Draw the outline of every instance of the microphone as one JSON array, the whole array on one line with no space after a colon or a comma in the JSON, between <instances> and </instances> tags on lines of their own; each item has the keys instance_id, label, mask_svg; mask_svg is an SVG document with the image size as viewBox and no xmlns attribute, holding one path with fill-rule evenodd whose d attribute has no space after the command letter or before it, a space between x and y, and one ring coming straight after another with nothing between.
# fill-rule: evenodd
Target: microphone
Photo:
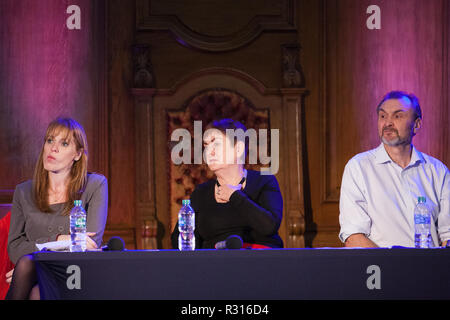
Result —
<instances>
[{"instance_id":1,"label":"microphone","mask_svg":"<svg viewBox=\"0 0 450 320\"><path fill-rule=\"evenodd\" d=\"M215 245L215 249L241 249L243 245L243 241L241 237L237 235L229 235L226 240L218 242Z\"/></svg>"},{"instance_id":2,"label":"microphone","mask_svg":"<svg viewBox=\"0 0 450 320\"><path fill-rule=\"evenodd\" d=\"M123 251L125 248L125 244L122 238L121 238L117 236L113 236L115 237L111 237L107 244L108 245L106 245L102 247L102 251Z\"/></svg>"}]
</instances>

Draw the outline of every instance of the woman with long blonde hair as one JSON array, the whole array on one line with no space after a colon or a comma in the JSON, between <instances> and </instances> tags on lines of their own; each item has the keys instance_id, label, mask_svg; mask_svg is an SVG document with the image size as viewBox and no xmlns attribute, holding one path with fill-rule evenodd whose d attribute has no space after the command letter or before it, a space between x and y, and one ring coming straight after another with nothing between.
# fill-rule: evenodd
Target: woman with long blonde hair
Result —
<instances>
[{"instance_id":1,"label":"woman with long blonde hair","mask_svg":"<svg viewBox=\"0 0 450 320\"><path fill-rule=\"evenodd\" d=\"M15 265L14 269L7 273L7 281L12 283L6 299L15 299L39 298L34 262L30 254L38 250L35 244L57 241L70 240L69 214L75 200L82 200L82 204L86 211L87 217L86 225L87 229L87 249L95 249L101 245L107 216L108 192L106 178L102 175L87 172L88 156L88 147L86 135L82 126L72 118L58 118L49 124L40 154L36 164L33 179L20 184L15 189L11 214L11 222L8 240L8 253L11 260Z\"/></svg>"}]
</instances>

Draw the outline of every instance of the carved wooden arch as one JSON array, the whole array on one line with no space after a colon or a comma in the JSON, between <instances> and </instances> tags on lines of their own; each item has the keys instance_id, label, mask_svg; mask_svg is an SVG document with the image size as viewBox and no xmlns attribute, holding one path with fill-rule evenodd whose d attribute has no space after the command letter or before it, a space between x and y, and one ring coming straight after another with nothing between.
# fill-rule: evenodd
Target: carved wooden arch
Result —
<instances>
[{"instance_id":1,"label":"carved wooden arch","mask_svg":"<svg viewBox=\"0 0 450 320\"><path fill-rule=\"evenodd\" d=\"M279 129L280 166L277 175L284 201L283 219L279 234L283 238L286 247L304 247L303 235L305 226L303 192L303 171L302 156L303 144L301 115L302 115L302 98L305 93L304 88L267 88L258 80L239 70L228 68L208 68L186 76L170 88L154 89L131 89L135 99L136 131L136 210L137 224L142 226L142 234L137 234L138 248L171 248L170 237L172 225L170 207L170 178L166 152L170 138L168 134L168 113L174 110L181 110L191 98L215 88L227 92L234 93L249 100L256 110L268 110L270 117L270 129Z\"/></svg>"},{"instance_id":2,"label":"carved wooden arch","mask_svg":"<svg viewBox=\"0 0 450 320\"><path fill-rule=\"evenodd\" d=\"M257 38L261 33L267 31L276 32L297 31L296 0L279 0L262 2L258 3L258 7L264 9L265 14L257 14L250 8L246 8L237 2L233 4L218 0L210 1L206 4L198 1L178 1L178 3L173 2L169 5L165 5L154 0L136 0L136 29L140 31L163 31L168 30L175 38L182 45L201 50L212 52L222 52L236 49L249 44ZM202 10L201 6L209 5L209 7L220 8L231 5L240 6L240 10L245 10L249 17L238 29L230 33L230 27L224 29L227 31L212 34L205 32L197 31L198 27L185 22L181 16L181 12L200 11ZM230 21L234 21L232 15L234 11L222 10L222 14L229 12L230 16ZM222 24L218 21L214 21L213 27ZM178 13L174 8L179 7Z\"/></svg>"},{"instance_id":3,"label":"carved wooden arch","mask_svg":"<svg viewBox=\"0 0 450 320\"><path fill-rule=\"evenodd\" d=\"M276 95L280 93L280 89L274 88L268 88L260 81L247 73L240 70L234 68L218 67L212 67L208 68L205 68L190 74L182 78L174 84L171 88L163 89L157 89L157 95L172 95L176 93L182 87L188 83L195 81L196 79L200 79L219 75L219 76L235 78L238 81L252 87L262 95ZM144 89L134 89L134 92L138 93L141 90L146 90Z\"/></svg>"}]
</instances>

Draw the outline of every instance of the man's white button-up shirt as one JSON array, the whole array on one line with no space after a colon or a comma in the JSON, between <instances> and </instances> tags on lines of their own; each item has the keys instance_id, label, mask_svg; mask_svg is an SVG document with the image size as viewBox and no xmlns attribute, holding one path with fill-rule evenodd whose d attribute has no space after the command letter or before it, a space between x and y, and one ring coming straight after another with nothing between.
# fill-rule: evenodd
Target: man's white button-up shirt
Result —
<instances>
[{"instance_id":1,"label":"man's white button-up shirt","mask_svg":"<svg viewBox=\"0 0 450 320\"><path fill-rule=\"evenodd\" d=\"M362 233L380 247L401 246L414 247L414 209L419 196L426 196L426 203L431 209L433 217L431 227L431 233L434 247L443 242L450 239L450 174L448 168L440 161L413 148L409 165L403 169L390 158L382 143L378 148L357 155L348 162L344 171L341 187L339 220L341 228L339 238L344 242L351 234Z\"/></svg>"}]
</instances>

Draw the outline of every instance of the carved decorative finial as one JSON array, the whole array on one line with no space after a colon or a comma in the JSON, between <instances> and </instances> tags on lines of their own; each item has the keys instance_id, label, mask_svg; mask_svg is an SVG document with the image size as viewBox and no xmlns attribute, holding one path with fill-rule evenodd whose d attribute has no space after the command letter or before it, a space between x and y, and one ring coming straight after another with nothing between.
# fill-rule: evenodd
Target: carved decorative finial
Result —
<instances>
[{"instance_id":1,"label":"carved decorative finial","mask_svg":"<svg viewBox=\"0 0 450 320\"><path fill-rule=\"evenodd\" d=\"M305 247L305 221L304 216L300 211L294 210L289 212L288 223L287 228L288 226L288 242L291 247L296 247L301 248Z\"/></svg>"},{"instance_id":2,"label":"carved decorative finial","mask_svg":"<svg viewBox=\"0 0 450 320\"><path fill-rule=\"evenodd\" d=\"M150 220L144 220L141 227L142 229L142 243L141 245L142 249L156 249L157 247L157 220L153 218L148 219Z\"/></svg>"},{"instance_id":3,"label":"carved decorative finial","mask_svg":"<svg viewBox=\"0 0 450 320\"><path fill-rule=\"evenodd\" d=\"M304 217L302 216L297 215L293 215L289 217L288 222L288 232L290 236L303 236L305 232L305 224Z\"/></svg>"},{"instance_id":4,"label":"carved decorative finial","mask_svg":"<svg viewBox=\"0 0 450 320\"><path fill-rule=\"evenodd\" d=\"M288 88L299 88L304 87L304 78L302 70L300 65L299 58L300 45L296 44L286 44L282 46L282 53L283 87Z\"/></svg>"},{"instance_id":5,"label":"carved decorative finial","mask_svg":"<svg viewBox=\"0 0 450 320\"><path fill-rule=\"evenodd\" d=\"M150 47L145 45L134 45L133 48L133 58L134 78L134 82L133 84L135 88L154 88L154 81L153 70L150 58Z\"/></svg>"}]
</instances>

